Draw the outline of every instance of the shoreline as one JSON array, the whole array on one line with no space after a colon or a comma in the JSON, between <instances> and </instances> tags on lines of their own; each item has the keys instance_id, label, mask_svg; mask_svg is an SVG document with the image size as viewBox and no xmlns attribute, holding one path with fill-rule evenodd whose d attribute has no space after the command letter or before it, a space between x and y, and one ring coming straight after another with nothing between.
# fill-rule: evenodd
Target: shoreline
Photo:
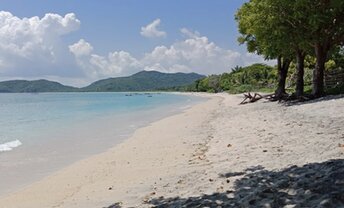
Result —
<instances>
[{"instance_id":1,"label":"shoreline","mask_svg":"<svg viewBox=\"0 0 344 208\"><path fill-rule=\"evenodd\" d=\"M344 159L344 150L339 144L344 144L344 130L342 126L344 119L344 112L340 110L344 104L344 98L321 100L289 106L270 102L261 102L245 105L238 105L242 99L239 95L215 94L206 94L210 99L202 103L197 104L179 114L173 115L152 123L148 126L139 129L128 139L107 151L78 162L16 193L1 197L0 202L8 208L19 207L31 208L36 207L117 207L177 207L181 204L191 206L202 205L210 207L217 206L229 207L250 206L262 207L266 205L273 206L277 196L279 205L294 205L303 200L306 207L327 203L335 207L344 205L332 198L330 187L335 187L335 184L328 184L328 175L336 174L343 169ZM311 193L304 188L315 186L313 189L328 190L326 194ZM316 179L307 176L317 172ZM300 180L308 185L298 185ZM285 181L290 188L281 182ZM270 187L271 182L276 185Z\"/></svg>"},{"instance_id":2,"label":"shoreline","mask_svg":"<svg viewBox=\"0 0 344 208\"><path fill-rule=\"evenodd\" d=\"M1 181L0 196L16 192L78 161L104 152L131 137L135 130L149 125L153 122L161 119L181 112L192 105L203 101L197 97L185 95L182 99L181 96L176 97L185 101L174 103L167 103L161 106L147 109L140 109L136 111L124 113L122 112L110 113L107 115L98 116L100 115L92 116L92 120L86 119L82 119L78 122L70 121L60 124L37 130L37 134L32 136L31 134L24 136L35 139L32 143L24 139L23 144L13 151L5 152L1 152L0 163L0 169L3 170L0 174Z\"/></svg>"},{"instance_id":3,"label":"shoreline","mask_svg":"<svg viewBox=\"0 0 344 208\"><path fill-rule=\"evenodd\" d=\"M106 115L100 114L93 115L91 119L84 119L91 116L86 115L82 120L74 121L68 120L61 124L47 125L48 128L43 128L43 123L41 129L33 128L35 133L28 131L28 135L17 136L24 139L18 140L22 145L12 151L4 152L0 152L0 170L1 168L0 176L1 180L0 195L1 196L15 192L60 170L78 161L101 153L115 146L131 136L135 130L149 125L153 122L180 112L194 104L204 102L200 98L193 96L184 95L186 96L173 96L182 101L174 103L166 103L162 105L145 109L140 109L130 112L110 112Z\"/></svg>"},{"instance_id":4,"label":"shoreline","mask_svg":"<svg viewBox=\"0 0 344 208\"><path fill-rule=\"evenodd\" d=\"M40 187L39 190L42 183L45 186L44 183L48 182L49 183L55 183L56 176L63 175L70 169L75 169L72 167L81 166L84 168L84 163L88 163L88 161L94 160L98 160L93 158L102 157L106 157L106 155L121 148L120 146L124 146L132 140L137 131L141 131L148 127L148 128L152 125L166 119L183 114L187 111L191 109L195 106L202 105L209 100L205 100L195 103L193 103L192 106L187 106L186 108L176 109L170 112L169 115L149 123L137 129L129 135L129 137L123 140L119 143L112 147L111 147L104 151L88 157L84 159L79 160L58 170L51 173L47 176L39 180L24 186L18 190L8 193L4 194L0 196L0 203L2 204L1 200L5 200L12 197L17 198L17 195L22 195L19 193L31 193L34 195L36 194L30 190L37 188L34 187ZM208 98L212 96L202 93L173 93L176 94L181 94L187 96L198 96L204 98ZM33 201L31 199L27 201L32 201L28 204L24 203L25 204L19 206L30 207L34 207L41 206L34 203L31 205L29 204ZM48 206L49 208L49 204L52 203L51 201L55 201L53 198L48 200L52 200L43 207ZM14 200L13 206L16 207L20 205L17 205L18 201ZM6 203L9 208L12 203ZM94 169L90 165L89 170ZM99 161L102 160L104 159L99 159ZM45 189L49 187L45 187ZM73 173L70 174L73 175ZM21 198L21 196L18 197ZM37 203L40 204L40 202Z\"/></svg>"}]
</instances>

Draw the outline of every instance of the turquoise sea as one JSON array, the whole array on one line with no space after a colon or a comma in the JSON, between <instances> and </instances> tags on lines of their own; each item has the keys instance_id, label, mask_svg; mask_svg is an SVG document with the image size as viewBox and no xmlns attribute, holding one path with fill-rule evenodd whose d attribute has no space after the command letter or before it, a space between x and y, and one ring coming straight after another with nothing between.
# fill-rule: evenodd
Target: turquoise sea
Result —
<instances>
[{"instance_id":1,"label":"turquoise sea","mask_svg":"<svg viewBox=\"0 0 344 208\"><path fill-rule=\"evenodd\" d=\"M172 114L179 112L188 107L203 100L198 97L167 93L40 93L36 94L0 94L0 194L8 193L43 177L76 161L104 151L112 147L127 138L138 128Z\"/></svg>"}]
</instances>

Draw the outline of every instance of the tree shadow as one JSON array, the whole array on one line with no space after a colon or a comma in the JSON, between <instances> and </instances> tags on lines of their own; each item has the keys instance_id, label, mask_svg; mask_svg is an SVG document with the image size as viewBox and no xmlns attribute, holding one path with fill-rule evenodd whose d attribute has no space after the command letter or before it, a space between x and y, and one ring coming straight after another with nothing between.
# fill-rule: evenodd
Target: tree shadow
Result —
<instances>
[{"instance_id":1,"label":"tree shadow","mask_svg":"<svg viewBox=\"0 0 344 208\"><path fill-rule=\"evenodd\" d=\"M284 101L280 101L283 105L287 107L291 106L295 106L309 104L325 101L341 99L344 98L344 94L340 94L342 95L328 95L323 97L312 99L313 98L301 100L295 99L288 100Z\"/></svg>"},{"instance_id":2,"label":"tree shadow","mask_svg":"<svg viewBox=\"0 0 344 208\"><path fill-rule=\"evenodd\" d=\"M219 192L208 195L203 195L194 197L179 197L169 198L161 197L152 199L147 203L154 207L160 208L195 207L269 207L274 208L287 206L292 207L344 207L344 159L337 159L324 162L307 164L301 167L294 166L278 171L269 171L260 166L249 168L243 173L243 177L234 182L234 190L229 190L225 192ZM237 173L226 173L218 175L221 178L228 178L242 174L242 172Z\"/></svg>"}]
</instances>

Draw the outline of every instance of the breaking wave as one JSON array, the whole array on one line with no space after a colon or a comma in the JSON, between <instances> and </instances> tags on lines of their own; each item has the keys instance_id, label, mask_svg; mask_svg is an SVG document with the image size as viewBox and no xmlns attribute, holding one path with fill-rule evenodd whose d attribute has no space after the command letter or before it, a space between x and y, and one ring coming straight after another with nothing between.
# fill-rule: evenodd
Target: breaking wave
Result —
<instances>
[{"instance_id":1,"label":"breaking wave","mask_svg":"<svg viewBox=\"0 0 344 208\"><path fill-rule=\"evenodd\" d=\"M0 145L0 152L9 151L10 151L19 146L23 144L18 140L15 140L13 141L1 144Z\"/></svg>"}]
</instances>

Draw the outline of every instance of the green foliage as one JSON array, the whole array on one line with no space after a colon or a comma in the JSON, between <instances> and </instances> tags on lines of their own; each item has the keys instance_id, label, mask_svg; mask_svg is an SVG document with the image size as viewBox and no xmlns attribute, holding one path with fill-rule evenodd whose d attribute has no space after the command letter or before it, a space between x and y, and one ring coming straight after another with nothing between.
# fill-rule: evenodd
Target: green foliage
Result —
<instances>
[{"instance_id":1,"label":"green foliage","mask_svg":"<svg viewBox=\"0 0 344 208\"><path fill-rule=\"evenodd\" d=\"M334 61L337 68L344 68L344 47L342 46L340 47L338 47L334 49L330 55L330 60L333 60Z\"/></svg>"},{"instance_id":2,"label":"green foliage","mask_svg":"<svg viewBox=\"0 0 344 208\"><path fill-rule=\"evenodd\" d=\"M304 67L304 82L305 86L311 86L312 82L313 71L315 68L316 60L314 57L310 56L306 56L305 58ZM294 60L290 65L290 66L287 78L287 87L290 88L294 88L296 84L296 78L297 80L296 71L296 64Z\"/></svg>"},{"instance_id":3,"label":"green foliage","mask_svg":"<svg viewBox=\"0 0 344 208\"><path fill-rule=\"evenodd\" d=\"M330 60L326 62L325 65L325 70L328 71L332 71L336 69L337 68L336 63L334 60Z\"/></svg>"},{"instance_id":4,"label":"green foliage","mask_svg":"<svg viewBox=\"0 0 344 208\"><path fill-rule=\"evenodd\" d=\"M221 85L224 90L229 90L234 87L251 86L258 88L265 87L274 86L275 83L277 78L277 74L276 69L273 68L273 67L262 64L253 64L253 65L241 68L240 70L235 71L228 74L224 74L222 77L221 81Z\"/></svg>"},{"instance_id":5,"label":"green foliage","mask_svg":"<svg viewBox=\"0 0 344 208\"><path fill-rule=\"evenodd\" d=\"M303 23L307 28L307 32L313 38L308 41L315 44L317 43L322 45L328 47L327 50L330 50L332 46L343 43L344 27L343 15L344 13L344 1L340 0L304 0L295 5L298 7L294 8L299 11L302 15L306 17Z\"/></svg>"},{"instance_id":6,"label":"green foliage","mask_svg":"<svg viewBox=\"0 0 344 208\"><path fill-rule=\"evenodd\" d=\"M299 58L306 54L317 55L317 67L315 67L315 76L313 79L313 94L320 97L323 93L323 70L335 70L340 62L342 67L344 62L343 56L338 56L339 52L332 57L333 61L328 61L332 51L337 50L344 52L342 47L344 43L344 0L250 0L241 7L236 15L236 20L238 21L239 31L241 35L238 40L241 44L245 43L247 47L248 51L257 53L263 55L268 59L279 57L293 59L297 53ZM306 83L308 83L309 75L310 70L306 68L305 72L306 76ZM295 77L291 76L290 85L294 85ZM326 66L323 64L327 61ZM291 68L296 68L295 65Z\"/></svg>"},{"instance_id":7,"label":"green foliage","mask_svg":"<svg viewBox=\"0 0 344 208\"><path fill-rule=\"evenodd\" d=\"M315 68L316 62L316 58L311 56L306 56L304 66L304 80L305 88L307 85L307 89L311 89L313 72ZM293 88L295 86L296 80L296 66L294 62L292 62L290 66L290 70L289 71L287 80L287 84L289 88ZM331 59L326 62L325 67L325 73L330 73L342 67L339 63L338 65L335 60Z\"/></svg>"},{"instance_id":8,"label":"green foliage","mask_svg":"<svg viewBox=\"0 0 344 208\"><path fill-rule=\"evenodd\" d=\"M334 95L343 94L344 92L344 84L340 84L342 85L338 85L332 88L329 88L325 90L326 92L326 94L330 95Z\"/></svg>"},{"instance_id":9,"label":"green foliage","mask_svg":"<svg viewBox=\"0 0 344 208\"><path fill-rule=\"evenodd\" d=\"M231 93L240 93L250 91L260 91L262 90L271 92L276 83L277 77L277 70L273 67L267 65L261 64L254 64L246 67L237 67L233 69L231 73L224 73L220 75L211 75L205 78L198 81L196 87L197 85L197 91L204 92L216 92L227 91Z\"/></svg>"},{"instance_id":10,"label":"green foliage","mask_svg":"<svg viewBox=\"0 0 344 208\"><path fill-rule=\"evenodd\" d=\"M221 91L220 84L220 76L218 75L211 75L207 77L198 81L197 87L197 91L202 92L210 92L215 93Z\"/></svg>"},{"instance_id":11,"label":"green foliage","mask_svg":"<svg viewBox=\"0 0 344 208\"><path fill-rule=\"evenodd\" d=\"M279 56L287 58L293 57L295 50L300 47L301 44L304 45L303 41L305 34L301 34L302 32L300 25L302 26L300 16L297 20L293 11L292 4L287 0L251 0L244 4L238 11L236 15L236 19L238 23L239 31L241 35L237 40L242 44L246 43L247 48L249 52L254 52L263 55L268 59L273 59ZM299 27L299 31L294 33L295 27Z\"/></svg>"}]
</instances>

